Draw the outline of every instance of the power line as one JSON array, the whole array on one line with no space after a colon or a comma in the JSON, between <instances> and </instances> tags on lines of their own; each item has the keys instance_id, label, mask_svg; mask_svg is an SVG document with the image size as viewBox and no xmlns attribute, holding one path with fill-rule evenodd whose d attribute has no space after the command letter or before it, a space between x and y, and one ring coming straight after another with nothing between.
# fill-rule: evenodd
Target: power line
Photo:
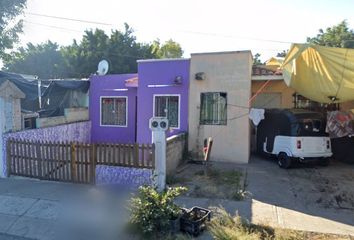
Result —
<instances>
[{"instance_id":1,"label":"power line","mask_svg":"<svg viewBox=\"0 0 354 240\"><path fill-rule=\"evenodd\" d=\"M237 120L246 116L249 114L249 111L247 111L247 112L231 118L228 118L227 121L232 121ZM257 108L262 108L266 106L269 103L274 100L277 96L273 96L272 98L268 99L268 101L267 101ZM248 109L248 110L250 109L253 107L239 106L241 105L230 104L226 104L228 105L236 107ZM213 136L211 137L214 138L224 132L226 128L220 131ZM287 88L289 87L285 86L284 86L280 92L282 92Z\"/></svg>"},{"instance_id":2,"label":"power line","mask_svg":"<svg viewBox=\"0 0 354 240\"><path fill-rule=\"evenodd\" d=\"M113 24L101 22L94 21L88 20L78 19L63 17L50 15L35 13L30 12L26 12L26 14L34 16L36 16L48 18L60 19L61 20L71 21L85 23L95 24L99 25L112 26Z\"/></svg>"},{"instance_id":3,"label":"power line","mask_svg":"<svg viewBox=\"0 0 354 240\"><path fill-rule=\"evenodd\" d=\"M75 32L82 33L83 31L76 30L62 27L51 25L44 24L40 23L33 22L25 20L24 21L24 22L35 25L37 25L45 27L57 29L66 31Z\"/></svg>"},{"instance_id":4,"label":"power line","mask_svg":"<svg viewBox=\"0 0 354 240\"><path fill-rule=\"evenodd\" d=\"M292 42L287 41L283 41L271 39L265 39L246 36L238 35L228 35L216 33L206 32L193 31L185 30L177 30L177 31L186 33L191 34L204 35L216 37L220 37L236 39L246 39L250 40L266 42L270 42L286 44L291 44ZM88 20L72 18L56 16L52 15L43 14L30 12L25 13L29 15L36 16L50 18L68 21L72 21L76 22L94 24L108 26L112 26L115 24L110 23L100 22Z\"/></svg>"}]
</instances>

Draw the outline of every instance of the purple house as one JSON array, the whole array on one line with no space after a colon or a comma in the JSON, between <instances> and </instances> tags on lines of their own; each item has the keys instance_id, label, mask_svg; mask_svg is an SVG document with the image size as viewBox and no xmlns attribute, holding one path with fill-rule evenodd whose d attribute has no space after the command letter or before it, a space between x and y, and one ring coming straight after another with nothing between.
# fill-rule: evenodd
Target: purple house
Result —
<instances>
[{"instance_id":1,"label":"purple house","mask_svg":"<svg viewBox=\"0 0 354 240\"><path fill-rule=\"evenodd\" d=\"M170 130L167 135L174 135L180 132L188 132L188 108L189 86L189 71L190 59L162 59L160 60L142 60L138 61L139 84L138 91L138 95L137 142L151 142L152 137L149 127L149 119L154 116L158 117L161 116L169 118Z\"/></svg>"},{"instance_id":2,"label":"purple house","mask_svg":"<svg viewBox=\"0 0 354 240\"><path fill-rule=\"evenodd\" d=\"M91 141L95 143L99 142L116 143L132 143L136 142L136 121L137 87L134 83L137 79L137 74L121 74L118 75L92 76L90 80L90 88L89 107L90 117L92 124L91 137Z\"/></svg>"},{"instance_id":3,"label":"purple house","mask_svg":"<svg viewBox=\"0 0 354 240\"><path fill-rule=\"evenodd\" d=\"M138 74L124 74L100 76L95 76L91 77L90 98L90 118L92 122L92 142L125 143L151 143L152 139L149 127L149 119L154 116L164 116L168 118L170 123L170 127L169 136L182 132L188 131L188 107L189 71L190 59L165 59L163 60L144 60L138 61Z\"/></svg>"}]
</instances>

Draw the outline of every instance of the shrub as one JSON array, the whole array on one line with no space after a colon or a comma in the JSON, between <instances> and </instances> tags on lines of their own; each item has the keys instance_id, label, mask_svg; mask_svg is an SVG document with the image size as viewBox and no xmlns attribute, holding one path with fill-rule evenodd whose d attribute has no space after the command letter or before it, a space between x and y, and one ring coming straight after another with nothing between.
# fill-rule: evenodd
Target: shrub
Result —
<instances>
[{"instance_id":1,"label":"shrub","mask_svg":"<svg viewBox=\"0 0 354 240\"><path fill-rule=\"evenodd\" d=\"M181 187L169 188L164 191L160 193L154 188L150 186L144 186L139 188L139 191L137 196L131 199L131 211L130 224L136 228L140 233L147 237L151 236L155 236L159 233L164 233L168 231L170 227L170 220L176 219L180 213L180 208L174 203L174 199L178 196L183 192L186 191L186 187Z\"/></svg>"}]
</instances>

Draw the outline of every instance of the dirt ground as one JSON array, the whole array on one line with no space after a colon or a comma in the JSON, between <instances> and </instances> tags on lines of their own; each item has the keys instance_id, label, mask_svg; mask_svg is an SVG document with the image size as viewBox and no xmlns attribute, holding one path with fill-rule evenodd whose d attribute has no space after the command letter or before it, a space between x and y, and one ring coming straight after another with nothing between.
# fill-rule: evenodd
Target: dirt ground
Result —
<instances>
[{"instance_id":1,"label":"dirt ground","mask_svg":"<svg viewBox=\"0 0 354 240\"><path fill-rule=\"evenodd\" d=\"M315 204L325 208L336 208L354 210L354 165L350 165L333 161L329 167L319 167L315 165L305 166L301 166L288 170L289 177L291 181L292 191L306 204L312 205Z\"/></svg>"},{"instance_id":2,"label":"dirt ground","mask_svg":"<svg viewBox=\"0 0 354 240\"><path fill-rule=\"evenodd\" d=\"M239 168L234 165L219 163L211 163L208 167L200 164L187 164L174 175L167 177L167 183L171 186L175 186L182 185L188 187L188 192L184 195L192 197L227 199L239 201L245 197L245 173L243 168Z\"/></svg>"}]
</instances>

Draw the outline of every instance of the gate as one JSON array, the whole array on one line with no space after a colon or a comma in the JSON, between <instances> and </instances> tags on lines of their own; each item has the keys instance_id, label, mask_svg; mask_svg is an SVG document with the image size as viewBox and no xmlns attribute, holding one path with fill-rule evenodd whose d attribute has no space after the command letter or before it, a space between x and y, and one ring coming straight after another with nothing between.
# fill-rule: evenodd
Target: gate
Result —
<instances>
[{"instance_id":1,"label":"gate","mask_svg":"<svg viewBox=\"0 0 354 240\"><path fill-rule=\"evenodd\" d=\"M95 183L95 173L96 165L101 165L118 166L134 168L144 168L153 169L155 162L155 148L154 144L89 144L70 142L54 142L32 141L8 139L6 152L7 168L8 175L14 175L47 180L82 183Z\"/></svg>"}]
</instances>

